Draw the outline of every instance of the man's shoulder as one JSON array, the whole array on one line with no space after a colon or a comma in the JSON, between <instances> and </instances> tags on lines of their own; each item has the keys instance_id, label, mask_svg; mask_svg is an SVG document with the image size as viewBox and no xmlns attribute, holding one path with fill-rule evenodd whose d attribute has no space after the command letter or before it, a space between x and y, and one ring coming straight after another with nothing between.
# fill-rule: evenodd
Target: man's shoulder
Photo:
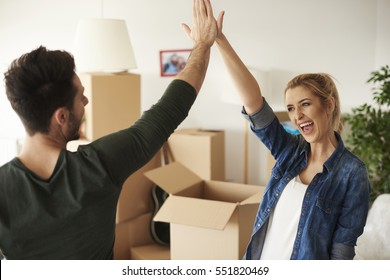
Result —
<instances>
[{"instance_id":1,"label":"man's shoulder","mask_svg":"<svg viewBox=\"0 0 390 280\"><path fill-rule=\"evenodd\" d=\"M13 159L0 166L0 190L3 190L8 186L19 179L21 177L20 174L21 170L18 168L16 162L15 164L16 159Z\"/></svg>"},{"instance_id":2,"label":"man's shoulder","mask_svg":"<svg viewBox=\"0 0 390 280\"><path fill-rule=\"evenodd\" d=\"M7 162L2 165L0 165L0 175L3 176L1 175L6 175L9 171L9 170L17 168L16 167L14 163L16 160L16 158L13 159Z\"/></svg>"}]
</instances>

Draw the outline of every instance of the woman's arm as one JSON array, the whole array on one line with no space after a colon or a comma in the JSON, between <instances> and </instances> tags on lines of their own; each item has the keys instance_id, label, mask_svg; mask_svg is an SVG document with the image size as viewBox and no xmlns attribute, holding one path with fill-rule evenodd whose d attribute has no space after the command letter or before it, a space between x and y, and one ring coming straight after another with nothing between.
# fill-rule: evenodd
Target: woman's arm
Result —
<instances>
[{"instance_id":1,"label":"woman's arm","mask_svg":"<svg viewBox=\"0 0 390 280\"><path fill-rule=\"evenodd\" d=\"M231 45L222 31L224 12L221 12L218 17L217 23L218 29L218 34L216 39L216 43L218 47L220 53L229 73L230 74L237 89L244 106L246 113L250 115L258 111L263 105L263 100L260 88L256 80L242 61Z\"/></svg>"},{"instance_id":2,"label":"woman's arm","mask_svg":"<svg viewBox=\"0 0 390 280\"><path fill-rule=\"evenodd\" d=\"M353 173L349 175L348 188L340 215L333 237L333 242L331 250L331 259L352 259L355 255L355 248L358 237L363 233L369 209L370 184L365 166L361 163L353 168Z\"/></svg>"}]
</instances>

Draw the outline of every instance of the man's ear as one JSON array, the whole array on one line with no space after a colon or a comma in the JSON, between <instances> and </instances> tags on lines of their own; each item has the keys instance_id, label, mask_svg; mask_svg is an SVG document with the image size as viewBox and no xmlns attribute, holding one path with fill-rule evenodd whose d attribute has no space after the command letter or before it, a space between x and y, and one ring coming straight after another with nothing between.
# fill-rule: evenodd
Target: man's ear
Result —
<instances>
[{"instance_id":1,"label":"man's ear","mask_svg":"<svg viewBox=\"0 0 390 280\"><path fill-rule=\"evenodd\" d=\"M65 107L61 107L57 109L56 109L53 115L52 120L56 122L55 123L61 126L63 126L67 121L69 112L68 111Z\"/></svg>"}]
</instances>

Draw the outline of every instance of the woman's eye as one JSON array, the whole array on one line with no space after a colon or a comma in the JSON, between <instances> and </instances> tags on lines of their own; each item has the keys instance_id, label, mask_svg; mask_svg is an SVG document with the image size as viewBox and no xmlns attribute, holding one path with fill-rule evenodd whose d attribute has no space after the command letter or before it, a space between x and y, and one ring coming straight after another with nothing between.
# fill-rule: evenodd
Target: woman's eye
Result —
<instances>
[{"instance_id":1,"label":"woman's eye","mask_svg":"<svg viewBox=\"0 0 390 280\"><path fill-rule=\"evenodd\" d=\"M310 105L310 103L302 103L302 107L303 105L305 107Z\"/></svg>"},{"instance_id":2,"label":"woman's eye","mask_svg":"<svg viewBox=\"0 0 390 280\"><path fill-rule=\"evenodd\" d=\"M295 109L291 107L287 108L288 113L289 112L291 112Z\"/></svg>"}]
</instances>

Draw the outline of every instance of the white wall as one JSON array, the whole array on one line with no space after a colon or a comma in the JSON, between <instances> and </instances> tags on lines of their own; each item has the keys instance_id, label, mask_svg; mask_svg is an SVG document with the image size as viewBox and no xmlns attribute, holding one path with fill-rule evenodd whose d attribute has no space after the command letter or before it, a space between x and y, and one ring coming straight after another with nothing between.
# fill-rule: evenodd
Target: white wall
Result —
<instances>
[{"instance_id":1,"label":"white wall","mask_svg":"<svg viewBox=\"0 0 390 280\"><path fill-rule=\"evenodd\" d=\"M390 17L389 0L256 0L212 0L215 14L222 10L226 11L224 29L231 42L246 64L253 67L271 69L272 81L271 92L266 93L268 99L278 106L283 103L283 90L285 83L297 73L313 71L329 72L337 79L344 111L370 100L371 94L366 81L370 72L389 62L389 51ZM146 109L158 99L172 78L160 77L159 66L159 50L189 48L192 44L180 27L181 22L191 23L192 0L82 0L34 0L0 0L0 69L4 72L11 61L23 53L42 44L50 48L59 48L71 51L74 32L79 18L92 17L122 18L126 19L138 66L138 70L142 75L142 108ZM226 173L229 180L241 182L243 178L243 156L244 122L240 114L240 106L222 102L221 96L234 94L234 89L225 71L217 50L213 47L209 70L202 91L190 114L181 127L199 127L207 129L222 129L226 131ZM0 137L21 137L23 129L6 101L3 86L0 90ZM264 184L265 152L261 144L250 134L250 172L249 183Z\"/></svg>"},{"instance_id":2,"label":"white wall","mask_svg":"<svg viewBox=\"0 0 390 280\"><path fill-rule=\"evenodd\" d=\"M389 64L390 60L390 0L378 0L377 11L377 19L376 54L376 59L375 63L377 69L385 64Z\"/></svg>"}]
</instances>

